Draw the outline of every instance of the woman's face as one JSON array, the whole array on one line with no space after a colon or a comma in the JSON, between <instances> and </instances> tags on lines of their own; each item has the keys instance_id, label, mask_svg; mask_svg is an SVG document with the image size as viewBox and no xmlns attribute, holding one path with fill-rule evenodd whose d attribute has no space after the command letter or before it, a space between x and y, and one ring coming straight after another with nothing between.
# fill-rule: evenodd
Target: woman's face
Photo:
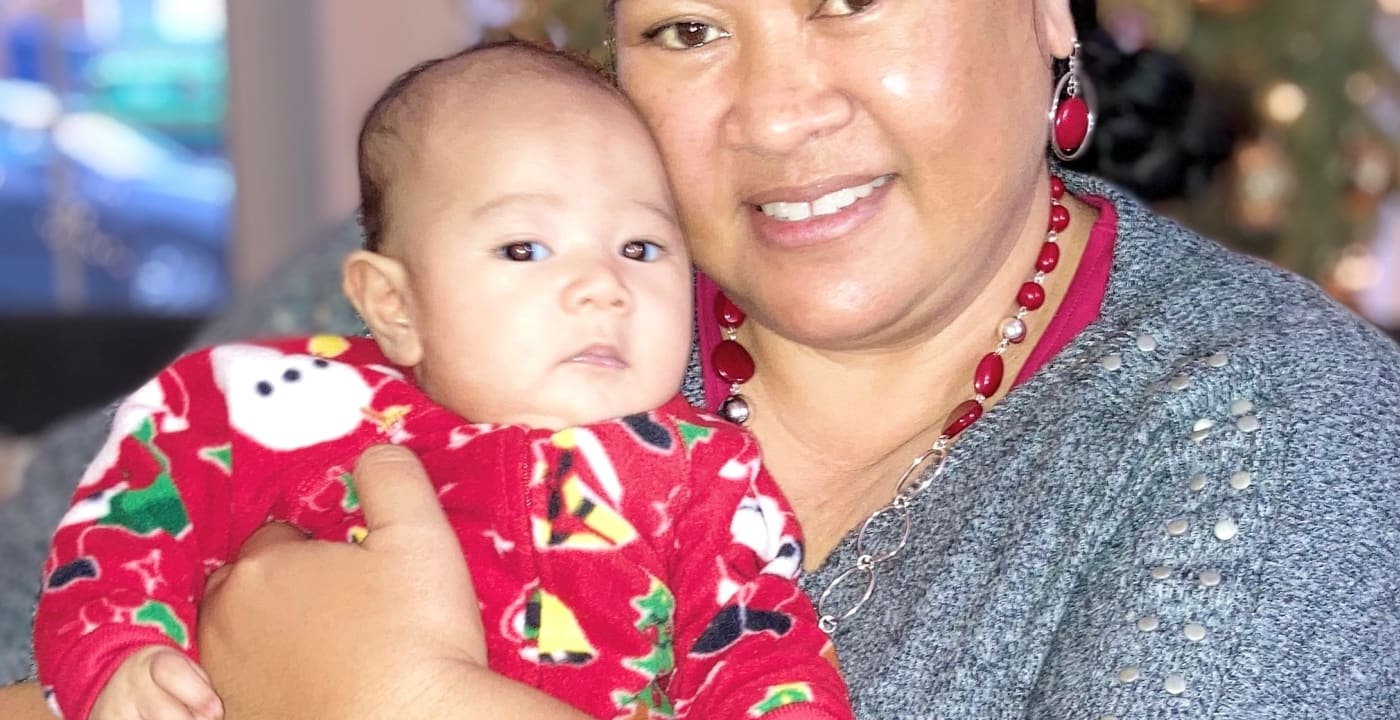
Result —
<instances>
[{"instance_id":1,"label":"woman's face","mask_svg":"<svg viewBox=\"0 0 1400 720\"><path fill-rule=\"evenodd\" d=\"M1067 56L1074 35L1067 0L618 0L615 7L620 83L640 108L658 138L676 192L695 261L766 327L811 346L852 349L912 340L962 309L1026 233L1044 233L1046 111L1051 96L1051 56Z\"/></svg>"}]
</instances>

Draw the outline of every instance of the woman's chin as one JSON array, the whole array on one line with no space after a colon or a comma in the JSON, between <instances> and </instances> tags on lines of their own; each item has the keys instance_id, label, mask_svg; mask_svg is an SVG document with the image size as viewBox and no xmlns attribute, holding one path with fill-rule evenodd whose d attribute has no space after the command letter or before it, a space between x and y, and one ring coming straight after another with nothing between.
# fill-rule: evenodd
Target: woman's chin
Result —
<instances>
[{"instance_id":1,"label":"woman's chin","mask_svg":"<svg viewBox=\"0 0 1400 720\"><path fill-rule=\"evenodd\" d=\"M909 316L907 304L890 302L890 298L877 295L856 299L849 296L834 298L826 294L813 295L810 290L806 293L785 294L764 298L759 302L773 309L769 314L756 309L754 314L765 326L790 341L813 348L831 351L860 351L886 348L903 343L901 339L912 330L904 328Z\"/></svg>"}]
</instances>

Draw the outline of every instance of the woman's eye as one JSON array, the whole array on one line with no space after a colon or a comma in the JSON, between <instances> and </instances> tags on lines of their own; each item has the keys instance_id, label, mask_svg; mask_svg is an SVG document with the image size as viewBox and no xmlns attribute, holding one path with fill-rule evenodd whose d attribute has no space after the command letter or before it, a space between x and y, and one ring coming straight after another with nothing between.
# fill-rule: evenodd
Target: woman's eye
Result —
<instances>
[{"instance_id":1,"label":"woman's eye","mask_svg":"<svg viewBox=\"0 0 1400 720\"><path fill-rule=\"evenodd\" d=\"M644 33L644 38L667 49L676 50L685 50L697 48L719 39L729 37L728 33L705 23L693 21L681 21L658 26Z\"/></svg>"},{"instance_id":2,"label":"woman's eye","mask_svg":"<svg viewBox=\"0 0 1400 720\"><path fill-rule=\"evenodd\" d=\"M825 0L816 15L820 17L827 16L841 16L858 14L868 9L875 4L876 0Z\"/></svg>"},{"instance_id":3,"label":"woman's eye","mask_svg":"<svg viewBox=\"0 0 1400 720\"><path fill-rule=\"evenodd\" d=\"M622 248L622 255L626 258L643 262L654 262L659 259L665 251L660 245L652 241L634 240L624 244Z\"/></svg>"},{"instance_id":4,"label":"woman's eye","mask_svg":"<svg viewBox=\"0 0 1400 720\"><path fill-rule=\"evenodd\" d=\"M497 254L504 259L517 262L529 262L542 260L553 254L543 243L532 242L516 242L505 245L497 249Z\"/></svg>"}]
</instances>

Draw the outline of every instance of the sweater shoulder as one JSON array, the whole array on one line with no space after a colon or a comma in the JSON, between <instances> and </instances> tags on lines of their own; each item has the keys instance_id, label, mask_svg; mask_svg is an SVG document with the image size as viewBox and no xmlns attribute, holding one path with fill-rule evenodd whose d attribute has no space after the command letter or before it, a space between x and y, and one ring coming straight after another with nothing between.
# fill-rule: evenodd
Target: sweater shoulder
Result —
<instances>
[{"instance_id":1,"label":"sweater shoulder","mask_svg":"<svg viewBox=\"0 0 1400 720\"><path fill-rule=\"evenodd\" d=\"M1318 413L1320 418L1380 410L1391 418L1400 410L1400 345L1329 297L1311 281L1258 259L1242 255L1150 211L1132 199L1106 186L1099 186L1120 215L1113 269L1097 329L1100 337L1115 335L1125 338L1149 337L1169 369L1185 369L1208 358L1227 357L1223 371L1251 390Z\"/></svg>"}]
</instances>

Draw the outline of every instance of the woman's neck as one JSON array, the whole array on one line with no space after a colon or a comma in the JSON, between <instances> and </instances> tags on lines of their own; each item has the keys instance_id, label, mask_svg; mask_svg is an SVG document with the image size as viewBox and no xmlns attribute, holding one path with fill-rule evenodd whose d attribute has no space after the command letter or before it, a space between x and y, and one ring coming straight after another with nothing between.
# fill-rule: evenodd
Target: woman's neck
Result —
<instances>
[{"instance_id":1,"label":"woman's neck","mask_svg":"<svg viewBox=\"0 0 1400 720\"><path fill-rule=\"evenodd\" d=\"M928 312L922 325L930 330L882 348L863 348L857 351L822 350L789 340L752 322L741 330L740 340L757 360L758 372L742 390L755 409L749 427L760 439L768 468L792 501L808 538L809 562L818 565L843 534L891 498L899 474L940 435L955 407L972 396L972 379L978 362L995 347L999 325L1010 313L1018 289L1031 273L1045 233L1030 231L1013 247L999 270L971 293L972 300L945 312ZM1070 228L1060 235L1061 263L1045 280L1046 304L1026 317L1027 341L1007 349L1005 377L999 392L984 403L988 409L1003 396L1065 296L1094 221L1094 210L1067 195L1064 200L1074 218Z\"/></svg>"}]
</instances>

